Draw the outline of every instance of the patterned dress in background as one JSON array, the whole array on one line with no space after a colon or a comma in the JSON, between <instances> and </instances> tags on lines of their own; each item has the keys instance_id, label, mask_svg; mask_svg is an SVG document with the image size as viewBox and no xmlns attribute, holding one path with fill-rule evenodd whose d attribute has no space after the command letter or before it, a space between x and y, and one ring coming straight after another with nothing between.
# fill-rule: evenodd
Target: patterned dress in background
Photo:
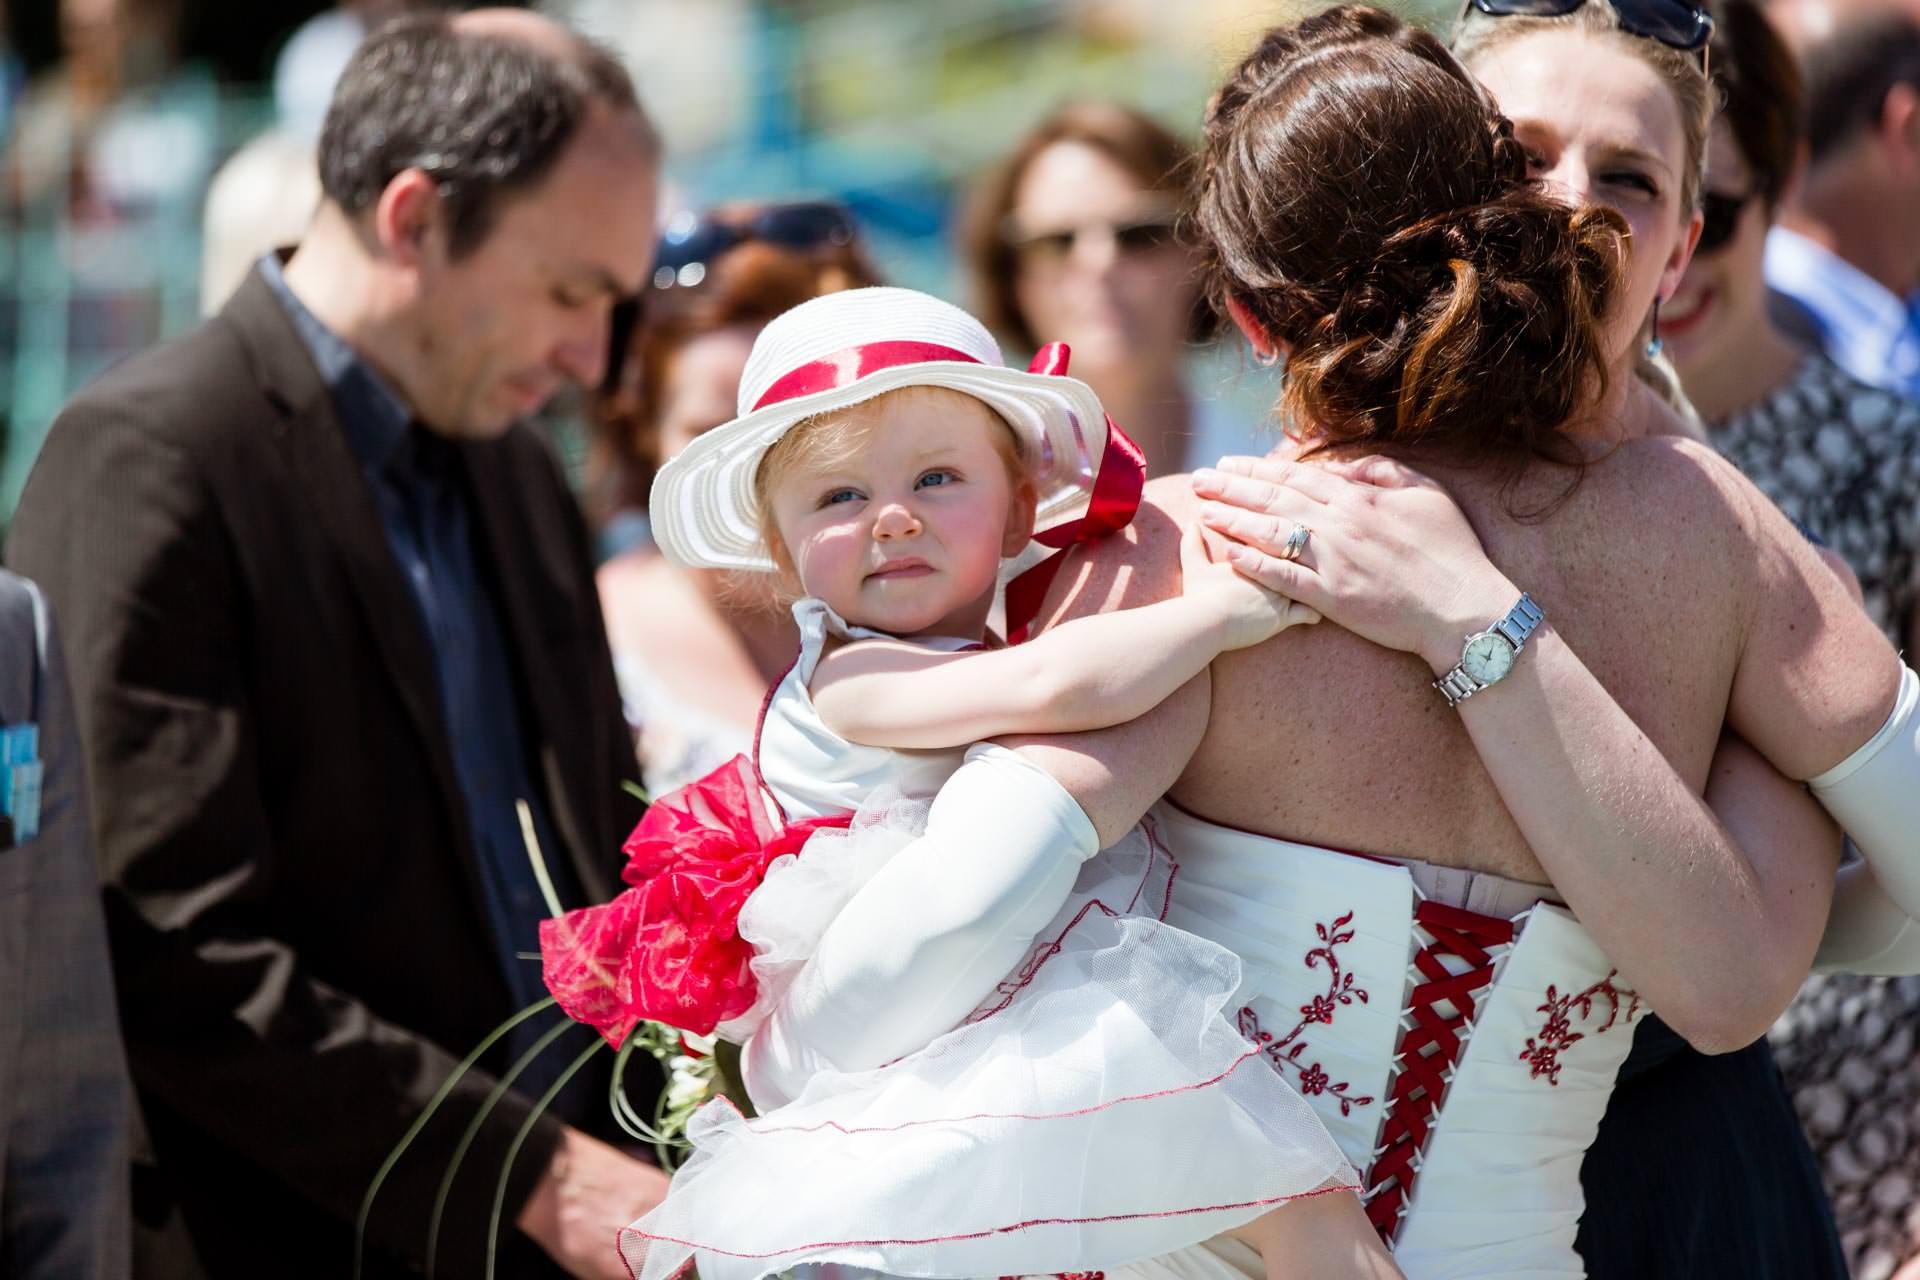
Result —
<instances>
[{"instance_id":1,"label":"patterned dress in background","mask_svg":"<svg viewBox=\"0 0 1920 1280\"><path fill-rule=\"evenodd\" d=\"M1773 1028L1770 1040L1831 1193L1843 1248L1856 1280L1885 1280L1903 1260L1920 1254L1920 1072L1916 1072L1915 1039L1920 1030L1920 978L1814 977ZM1868 613L1902 647L1915 600L1915 552L1920 543L1920 405L1858 381L1822 356L1814 355L1780 389L1711 432L1711 442L1785 510L1834 549L1859 576Z\"/></svg>"}]
</instances>

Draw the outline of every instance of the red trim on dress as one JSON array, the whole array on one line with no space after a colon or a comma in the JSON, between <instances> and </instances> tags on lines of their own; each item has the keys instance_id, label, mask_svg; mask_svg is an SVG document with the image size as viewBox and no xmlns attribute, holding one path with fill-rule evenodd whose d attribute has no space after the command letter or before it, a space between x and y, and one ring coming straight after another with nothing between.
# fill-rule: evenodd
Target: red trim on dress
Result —
<instances>
[{"instance_id":1,"label":"red trim on dress","mask_svg":"<svg viewBox=\"0 0 1920 1280\"><path fill-rule=\"evenodd\" d=\"M771 1116L750 1121L755 1134L784 1133L810 1133L829 1130L850 1136L857 1134L895 1132L932 1125L944 1125L984 1121L1042 1121L1077 1118L1098 1113L1126 1103L1151 1100L1193 1092L1223 1083L1246 1063L1259 1055L1259 1049L1250 1048L1213 1077L1145 1093L1115 1097L1099 1103L1066 1111L1037 1113L976 1113L905 1121L892 1125L847 1127L833 1120L810 1125L786 1125L767 1123ZM717 1095L709 1105L722 1105L743 1121L748 1121L736 1104L723 1095Z\"/></svg>"},{"instance_id":2,"label":"red trim on dress","mask_svg":"<svg viewBox=\"0 0 1920 1280\"><path fill-rule=\"evenodd\" d=\"M1000 1012L1009 1006L1018 993L1033 981L1047 962L1062 951L1066 939L1096 908L1111 919L1135 914L1160 858L1165 857L1169 869L1165 886L1155 919L1164 923L1171 904L1174 884L1180 866L1169 850L1158 838L1150 818L1143 817L1138 826L1149 844L1149 856L1140 881L1127 905L1118 912L1096 897L1083 905L1052 939L1035 945L1028 957L1009 979L1003 979L994 989L1001 997L995 1004L977 1009L963 1020L963 1025L970 1025Z\"/></svg>"},{"instance_id":3,"label":"red trim on dress","mask_svg":"<svg viewBox=\"0 0 1920 1280\"><path fill-rule=\"evenodd\" d=\"M790 820L777 796L766 782L760 763L762 737L767 716L776 693L786 679L798 666L801 654L797 653L778 678L769 684L756 719L750 758L755 778L778 814L780 822L785 823Z\"/></svg>"},{"instance_id":4,"label":"red trim on dress","mask_svg":"<svg viewBox=\"0 0 1920 1280\"><path fill-rule=\"evenodd\" d=\"M1325 1195L1359 1190L1354 1184L1342 1183L1290 1195L1171 1210L1147 1211L1084 1217L1064 1217L1033 1219L977 1231L936 1237L818 1241L762 1253L735 1252L678 1238L644 1232L631 1225L620 1230L621 1238L630 1235L724 1256L751 1259L773 1258L806 1251L840 1248L862 1248L919 1245L977 1240L1045 1226L1094 1224L1171 1218L1200 1214L1264 1208Z\"/></svg>"},{"instance_id":5,"label":"red trim on dress","mask_svg":"<svg viewBox=\"0 0 1920 1280\"><path fill-rule=\"evenodd\" d=\"M1377 1156L1365 1175L1368 1218L1390 1245L1411 1197L1423 1153L1476 1010L1477 993L1493 981L1495 962L1491 949L1512 943L1514 923L1432 901L1421 901L1414 911L1414 925L1432 940L1412 958L1422 978L1409 995L1407 1015L1413 1020L1401 1034L1396 1057L1401 1066L1392 1084ZM1466 961L1468 969L1456 975L1444 962L1449 957Z\"/></svg>"}]
</instances>

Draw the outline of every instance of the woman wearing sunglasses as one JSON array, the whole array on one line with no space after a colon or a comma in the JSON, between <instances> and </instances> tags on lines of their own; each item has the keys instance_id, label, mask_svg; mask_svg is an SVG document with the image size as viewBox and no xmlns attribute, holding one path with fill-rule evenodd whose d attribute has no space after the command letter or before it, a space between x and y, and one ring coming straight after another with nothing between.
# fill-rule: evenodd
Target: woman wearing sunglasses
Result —
<instances>
[{"instance_id":1,"label":"woman wearing sunglasses","mask_svg":"<svg viewBox=\"0 0 1920 1280\"><path fill-rule=\"evenodd\" d=\"M654 279L618 326L607 381L591 408L595 505L601 522L642 517L655 470L694 438L735 415L738 386L753 339L771 318L819 294L880 283L858 244L849 211L828 201L767 205L733 205L672 218L657 248ZM601 600L628 721L634 727L645 787L656 796L696 779L749 746L762 699L798 649L798 636L788 612L715 572L676 569L644 539L613 556L597 574Z\"/></svg>"},{"instance_id":2,"label":"woman wearing sunglasses","mask_svg":"<svg viewBox=\"0 0 1920 1280\"><path fill-rule=\"evenodd\" d=\"M1857 573L1867 610L1896 644L1917 640L1915 578L1920 528L1920 406L1855 379L1823 356L1796 345L1770 323L1762 269L1766 232L1799 164L1804 98L1794 57L1753 0L1721 0L1711 66L1724 103L1712 130L1703 200L1704 226L1693 258L1662 319L1668 350L1717 447L1787 512L1828 542ZM1855 1276L1885 1275L1893 1262L1920 1254L1906 1228L1907 1198L1876 1191L1884 1185L1920 1186L1920 1136L1910 1125L1920 1102L1920 1087L1898 1042L1920 1031L1920 994L1885 978L1821 976L1813 979L1773 1033L1775 1052L1818 1156ZM1847 1107L1848 1086L1872 1099L1868 1106Z\"/></svg>"},{"instance_id":3,"label":"woman wearing sunglasses","mask_svg":"<svg viewBox=\"0 0 1920 1280\"><path fill-rule=\"evenodd\" d=\"M1724 41L1710 47L1711 16L1678 0L1595 0L1569 8L1566 0L1468 0L1454 49L1510 117L1534 178L1572 201L1614 209L1629 226L1623 310L1639 321L1640 334L1613 357L1612 376L1670 390L1652 354L1701 319L1701 296L1682 290L1692 252L1723 230L1725 209L1702 184L1713 101L1705 65L1724 56ZM1592 1274L1815 1277L1847 1275L1813 1162L1763 1040L1732 1054L1703 1057L1656 1017L1643 1024L1582 1174L1588 1200L1578 1243ZM1745 744L1728 738L1715 767L1743 762L1753 775L1745 803L1751 817L1768 805L1793 805L1784 781L1751 760ZM1756 393L1783 361L1779 346L1749 332L1732 356ZM1777 853L1808 875L1832 874L1834 852L1826 841ZM1765 325L1757 259L1750 286L1754 318ZM1708 403L1702 411L1712 421L1723 406Z\"/></svg>"},{"instance_id":4,"label":"woman wearing sunglasses","mask_svg":"<svg viewBox=\"0 0 1920 1280\"><path fill-rule=\"evenodd\" d=\"M1065 105L1037 124L977 186L962 225L961 248L970 273L976 313L1013 349L1030 352L1050 341L1071 345L1074 374L1092 385L1111 414L1143 449L1151 475L1184 471L1263 443L1266 432L1193 386L1188 367L1196 344L1210 334L1190 251L1173 234L1190 148L1161 125L1131 108L1101 101Z\"/></svg>"}]
</instances>

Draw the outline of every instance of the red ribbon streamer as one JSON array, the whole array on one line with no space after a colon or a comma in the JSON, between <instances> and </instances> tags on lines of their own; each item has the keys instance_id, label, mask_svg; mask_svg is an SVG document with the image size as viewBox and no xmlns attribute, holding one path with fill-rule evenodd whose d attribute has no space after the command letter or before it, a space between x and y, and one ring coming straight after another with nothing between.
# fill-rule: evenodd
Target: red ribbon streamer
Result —
<instances>
[{"instance_id":1,"label":"red ribbon streamer","mask_svg":"<svg viewBox=\"0 0 1920 1280\"><path fill-rule=\"evenodd\" d=\"M1128 526L1136 513L1144 487L1145 459L1141 449L1107 415L1107 440L1085 515L1036 533L1035 539L1056 552L1017 576L1006 586L1006 619L1010 644L1024 642L1070 546L1093 540ZM1051 343L1039 349L1028 372L1065 376L1071 352L1065 343Z\"/></svg>"}]
</instances>

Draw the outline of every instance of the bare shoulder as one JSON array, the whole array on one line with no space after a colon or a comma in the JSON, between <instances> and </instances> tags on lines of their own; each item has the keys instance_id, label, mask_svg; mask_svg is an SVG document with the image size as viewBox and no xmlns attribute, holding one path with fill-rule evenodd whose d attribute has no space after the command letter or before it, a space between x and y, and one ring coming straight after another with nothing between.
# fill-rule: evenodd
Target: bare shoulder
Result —
<instances>
[{"instance_id":1,"label":"bare shoulder","mask_svg":"<svg viewBox=\"0 0 1920 1280\"><path fill-rule=\"evenodd\" d=\"M1757 563L1756 553L1792 529L1774 506L1734 467L1709 446L1676 436L1628 441L1589 468L1568 507L1569 524L1596 548L1609 548L1609 553L1667 567L1679 579L1707 577L1737 587L1750 583Z\"/></svg>"},{"instance_id":2,"label":"bare shoulder","mask_svg":"<svg viewBox=\"0 0 1920 1280\"><path fill-rule=\"evenodd\" d=\"M1667 436L1627 441L1593 468L1589 475L1640 497L1646 504L1662 506L1684 500L1707 503L1710 512L1744 522L1753 488L1740 472L1710 446L1686 438Z\"/></svg>"},{"instance_id":3,"label":"bare shoulder","mask_svg":"<svg viewBox=\"0 0 1920 1280\"><path fill-rule=\"evenodd\" d=\"M1137 514L1126 528L1068 551L1040 613L1041 629L1071 618L1150 603L1179 593L1180 533L1193 519L1197 504L1185 475L1158 478L1147 483Z\"/></svg>"}]
</instances>

